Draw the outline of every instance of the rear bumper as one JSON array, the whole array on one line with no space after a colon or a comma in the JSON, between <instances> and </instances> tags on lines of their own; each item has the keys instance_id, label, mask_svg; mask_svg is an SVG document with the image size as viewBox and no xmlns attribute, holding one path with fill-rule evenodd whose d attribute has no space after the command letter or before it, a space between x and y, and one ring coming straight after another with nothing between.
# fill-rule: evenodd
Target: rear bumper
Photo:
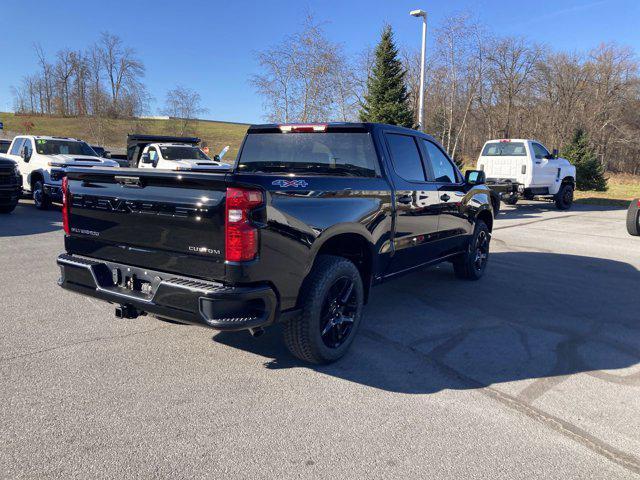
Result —
<instances>
[{"instance_id":1,"label":"rear bumper","mask_svg":"<svg viewBox=\"0 0 640 480\"><path fill-rule=\"evenodd\" d=\"M523 184L513 181L509 179L502 179L488 178L486 181L486 186L501 196L505 195L522 194L525 189Z\"/></svg>"},{"instance_id":2,"label":"rear bumper","mask_svg":"<svg viewBox=\"0 0 640 480\"><path fill-rule=\"evenodd\" d=\"M119 264L94 260L62 253L56 260L61 269L61 276L58 283L63 288L135 310L160 316L186 323L197 324L221 330L240 330L265 326L274 322L277 310L277 298L274 291L268 286L240 287L229 287L218 283L205 281Z\"/></svg>"}]
</instances>

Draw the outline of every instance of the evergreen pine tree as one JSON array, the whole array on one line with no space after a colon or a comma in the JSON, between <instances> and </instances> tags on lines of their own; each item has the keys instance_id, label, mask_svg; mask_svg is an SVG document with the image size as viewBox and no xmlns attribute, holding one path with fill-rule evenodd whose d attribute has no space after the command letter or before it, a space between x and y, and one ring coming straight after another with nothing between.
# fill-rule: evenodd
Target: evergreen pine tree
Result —
<instances>
[{"instance_id":1,"label":"evergreen pine tree","mask_svg":"<svg viewBox=\"0 0 640 480\"><path fill-rule=\"evenodd\" d=\"M597 158L594 151L589 144L589 139L587 133L581 129L577 129L571 143L563 149L562 156L576 166L576 181L578 190L586 190L607 191L607 180L604 175L604 168Z\"/></svg>"},{"instance_id":2,"label":"evergreen pine tree","mask_svg":"<svg viewBox=\"0 0 640 480\"><path fill-rule=\"evenodd\" d=\"M367 82L367 93L365 97L365 104L360 113L361 121L392 124L412 128L414 125L413 112L408 103L409 97L404 80L406 73L398 59L398 51L394 43L392 28L387 24L383 30L381 38L375 50L375 63L372 73Z\"/></svg>"}]
</instances>

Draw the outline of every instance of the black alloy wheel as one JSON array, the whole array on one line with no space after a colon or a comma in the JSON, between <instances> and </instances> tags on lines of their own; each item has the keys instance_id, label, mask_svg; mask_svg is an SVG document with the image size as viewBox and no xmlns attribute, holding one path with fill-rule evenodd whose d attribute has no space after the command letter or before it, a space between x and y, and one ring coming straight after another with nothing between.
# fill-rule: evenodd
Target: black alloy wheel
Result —
<instances>
[{"instance_id":1,"label":"black alloy wheel","mask_svg":"<svg viewBox=\"0 0 640 480\"><path fill-rule=\"evenodd\" d=\"M348 277L341 277L334 282L327 292L322 309L320 327L320 332L323 342L327 347L335 349L339 347L346 341L352 330L357 312L358 308L356 293L354 290L354 281Z\"/></svg>"},{"instance_id":2,"label":"black alloy wheel","mask_svg":"<svg viewBox=\"0 0 640 480\"><path fill-rule=\"evenodd\" d=\"M300 292L299 304L300 310L299 314L284 323L284 340L290 352L299 359L314 364L326 364L336 361L345 355L353 342L362 319L364 296L363 280L361 274L353 262L346 258L330 255L319 255L311 271L303 283Z\"/></svg>"}]
</instances>

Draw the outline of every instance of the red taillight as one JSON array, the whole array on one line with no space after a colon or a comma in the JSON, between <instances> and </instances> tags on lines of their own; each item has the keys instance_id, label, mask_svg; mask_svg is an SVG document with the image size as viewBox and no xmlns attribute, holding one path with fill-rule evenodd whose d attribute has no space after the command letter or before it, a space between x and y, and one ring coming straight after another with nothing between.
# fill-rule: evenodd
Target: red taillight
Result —
<instances>
[{"instance_id":1,"label":"red taillight","mask_svg":"<svg viewBox=\"0 0 640 480\"><path fill-rule=\"evenodd\" d=\"M326 132L328 125L326 124L286 124L284 125L280 125L279 128L282 133L305 133L322 132Z\"/></svg>"},{"instance_id":2,"label":"red taillight","mask_svg":"<svg viewBox=\"0 0 640 480\"><path fill-rule=\"evenodd\" d=\"M225 257L227 261L235 262L253 260L257 254L258 248L258 231L249 221L249 212L253 209L261 205L263 201L262 192L255 190L229 187L226 192L226 211L225 228L226 234Z\"/></svg>"},{"instance_id":3,"label":"red taillight","mask_svg":"<svg viewBox=\"0 0 640 480\"><path fill-rule=\"evenodd\" d=\"M70 230L69 219L71 206L69 202L68 181L67 177L65 175L62 179L62 188L61 186L62 194L62 199L63 207L62 205L63 226L64 232L68 235L70 235Z\"/></svg>"}]
</instances>

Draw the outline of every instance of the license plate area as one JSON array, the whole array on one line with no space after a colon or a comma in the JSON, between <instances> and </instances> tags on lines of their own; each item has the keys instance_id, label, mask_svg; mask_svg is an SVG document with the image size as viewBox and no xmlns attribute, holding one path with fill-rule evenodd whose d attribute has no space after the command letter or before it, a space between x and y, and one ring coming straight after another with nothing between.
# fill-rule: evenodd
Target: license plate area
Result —
<instances>
[{"instance_id":1,"label":"license plate area","mask_svg":"<svg viewBox=\"0 0 640 480\"><path fill-rule=\"evenodd\" d=\"M103 285L106 287L116 288L116 289L137 294L149 299L153 297L155 292L162 280L160 276L153 272L150 272L144 269L133 267L129 267L113 264L105 264L110 273L110 285Z\"/></svg>"}]
</instances>

